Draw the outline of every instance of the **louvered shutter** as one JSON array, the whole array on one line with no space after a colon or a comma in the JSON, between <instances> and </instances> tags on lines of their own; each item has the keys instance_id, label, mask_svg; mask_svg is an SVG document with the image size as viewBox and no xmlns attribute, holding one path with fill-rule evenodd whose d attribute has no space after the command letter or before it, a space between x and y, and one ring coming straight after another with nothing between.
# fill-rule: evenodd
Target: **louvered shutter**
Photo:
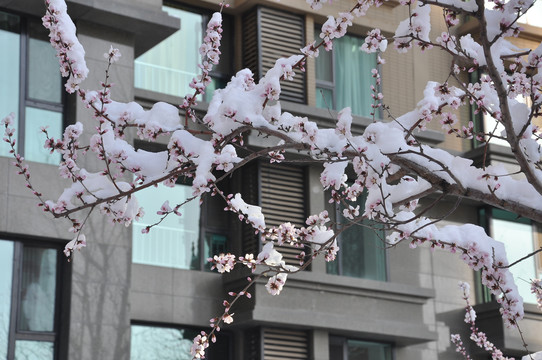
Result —
<instances>
[{"instance_id":1,"label":"louvered shutter","mask_svg":"<svg viewBox=\"0 0 542 360\"><path fill-rule=\"evenodd\" d=\"M309 337L307 332L303 331L269 328L263 329L263 345L264 349L263 354L263 360L298 360L309 359Z\"/></svg>"},{"instance_id":2,"label":"louvered shutter","mask_svg":"<svg viewBox=\"0 0 542 360\"><path fill-rule=\"evenodd\" d=\"M304 168L278 164L261 163L260 168L260 202L267 226L277 226L285 222L290 222L298 227L304 226L306 218L305 193L305 189L306 181ZM304 249L294 247L289 245L279 247L287 264L299 266L299 259L295 257Z\"/></svg>"},{"instance_id":3,"label":"louvered shutter","mask_svg":"<svg viewBox=\"0 0 542 360\"><path fill-rule=\"evenodd\" d=\"M255 79L261 78L267 70L273 67L277 58L300 54L300 48L305 47L304 30L304 17L274 9L263 7L259 7L243 16L244 48L243 65L255 73ZM305 82L305 74L298 69L293 81L281 81L281 100L285 100L300 103L306 103Z\"/></svg>"},{"instance_id":4,"label":"louvered shutter","mask_svg":"<svg viewBox=\"0 0 542 360\"><path fill-rule=\"evenodd\" d=\"M258 165L257 161L247 165L242 168L242 184L241 193L242 197L246 203L255 205L259 203L259 197L258 195L259 191L258 182L259 184ZM252 254L257 255L260 249L259 244L259 238L255 233L255 229L250 225L243 222L242 227L242 254Z\"/></svg>"}]
</instances>

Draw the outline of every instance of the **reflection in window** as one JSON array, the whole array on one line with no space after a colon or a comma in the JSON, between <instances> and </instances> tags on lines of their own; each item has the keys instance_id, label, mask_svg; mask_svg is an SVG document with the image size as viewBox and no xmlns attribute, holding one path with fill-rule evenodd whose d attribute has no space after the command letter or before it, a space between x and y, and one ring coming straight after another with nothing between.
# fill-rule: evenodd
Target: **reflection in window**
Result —
<instances>
[{"instance_id":1,"label":"reflection in window","mask_svg":"<svg viewBox=\"0 0 542 360\"><path fill-rule=\"evenodd\" d=\"M43 147L45 136L40 130L40 126L48 126L49 135L55 138L61 137L63 125L62 80L54 50L50 44L47 32L40 22L28 19L24 19L8 13L0 12L0 46L5 50L0 61L0 76L2 80L0 87L0 118L12 112L16 114L14 126L17 130L17 145L23 145L17 149L27 160L55 164L60 162L60 154L51 155ZM0 156L10 156L8 143L2 142L0 146ZM20 86L24 87L21 92Z\"/></svg>"},{"instance_id":2,"label":"reflection in window","mask_svg":"<svg viewBox=\"0 0 542 360\"><path fill-rule=\"evenodd\" d=\"M8 241L0 240L0 358L7 358L8 348L8 336L10 329L11 298L12 296L12 281L14 242Z\"/></svg>"},{"instance_id":3,"label":"reflection in window","mask_svg":"<svg viewBox=\"0 0 542 360\"><path fill-rule=\"evenodd\" d=\"M202 15L170 7L162 7L169 15L180 19L181 26L179 30L156 46L137 58L135 62L135 87L176 96L183 96L194 91L188 86L193 78L197 76L198 64L200 62L199 49L203 38L202 34L204 25Z\"/></svg>"},{"instance_id":4,"label":"reflection in window","mask_svg":"<svg viewBox=\"0 0 542 360\"><path fill-rule=\"evenodd\" d=\"M54 325L55 296L56 284L56 250L52 249L25 247L23 255L23 262L20 292L21 306L19 311L18 326L19 330L26 331L54 331Z\"/></svg>"},{"instance_id":5,"label":"reflection in window","mask_svg":"<svg viewBox=\"0 0 542 360\"><path fill-rule=\"evenodd\" d=\"M54 346L53 342L39 341L17 340L15 344L15 360L54 360Z\"/></svg>"},{"instance_id":6,"label":"reflection in window","mask_svg":"<svg viewBox=\"0 0 542 360\"><path fill-rule=\"evenodd\" d=\"M152 187L137 193L137 199L145 211L145 215L141 220L134 223L133 228L133 262L150 265L163 266L184 269L200 269L199 249L200 227L200 208L198 199L183 205L180 210L182 216L171 214L158 225L153 227L148 234L142 234L142 229L161 220L161 216L156 214L165 200L169 200L170 206L182 203L192 196L192 187L185 185L176 185L173 189L161 185L156 188Z\"/></svg>"},{"instance_id":7,"label":"reflection in window","mask_svg":"<svg viewBox=\"0 0 542 360\"><path fill-rule=\"evenodd\" d=\"M340 337L330 337L329 360L392 360L392 350L390 344L347 339Z\"/></svg>"},{"instance_id":8,"label":"reflection in window","mask_svg":"<svg viewBox=\"0 0 542 360\"><path fill-rule=\"evenodd\" d=\"M192 330L150 326L132 325L131 330L131 360L191 360L192 356L190 352L194 337L198 335L199 332Z\"/></svg>"},{"instance_id":9,"label":"reflection in window","mask_svg":"<svg viewBox=\"0 0 542 360\"><path fill-rule=\"evenodd\" d=\"M521 258L534 250L534 246L533 227L530 221L522 218L518 220L517 215L496 209L492 209L492 216L489 224L492 236L498 241L504 243L509 262L511 263ZM530 281L538 276L542 275L536 273L535 257L531 256L510 268L517 286L520 294L523 298L524 302L537 304L535 295L530 292Z\"/></svg>"},{"instance_id":10,"label":"reflection in window","mask_svg":"<svg viewBox=\"0 0 542 360\"><path fill-rule=\"evenodd\" d=\"M350 106L354 115L369 116L372 111L371 105L372 101L370 86L375 84L371 71L376 65L376 55L362 52L360 48L364 41L362 38L347 35L334 41L332 51L328 52L322 49L316 60L316 101L317 107L339 110ZM317 29L315 33L319 34L321 30Z\"/></svg>"},{"instance_id":11,"label":"reflection in window","mask_svg":"<svg viewBox=\"0 0 542 360\"><path fill-rule=\"evenodd\" d=\"M194 338L201 332L193 328L175 327L170 327L143 325L131 325L131 339L130 360L193 360L190 351ZM230 335L221 331L217 336L217 341L210 346L206 351L205 358L211 360L228 360L231 358L230 353Z\"/></svg>"},{"instance_id":12,"label":"reflection in window","mask_svg":"<svg viewBox=\"0 0 542 360\"><path fill-rule=\"evenodd\" d=\"M382 281L386 281L386 259L385 246L381 239L384 237L382 232L369 227L369 222L364 222L350 227L339 234L339 246L340 250L335 261L327 263L327 272L331 274L376 280ZM348 224L349 220L342 216L344 206L341 204L337 211L337 216L340 224ZM365 200L365 196L357 201L357 205L363 206Z\"/></svg>"},{"instance_id":13,"label":"reflection in window","mask_svg":"<svg viewBox=\"0 0 542 360\"><path fill-rule=\"evenodd\" d=\"M4 359L27 360L53 360L55 352L55 343L58 339L58 327L55 312L57 308L57 273L59 249L29 246L19 242L0 240L0 358Z\"/></svg>"}]
</instances>

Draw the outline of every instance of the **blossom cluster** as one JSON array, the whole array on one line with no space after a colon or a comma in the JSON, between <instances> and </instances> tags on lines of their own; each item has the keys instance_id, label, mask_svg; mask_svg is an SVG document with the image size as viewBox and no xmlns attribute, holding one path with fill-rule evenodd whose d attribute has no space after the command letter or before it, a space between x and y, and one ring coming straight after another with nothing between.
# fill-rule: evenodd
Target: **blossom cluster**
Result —
<instances>
[{"instance_id":1,"label":"blossom cluster","mask_svg":"<svg viewBox=\"0 0 542 360\"><path fill-rule=\"evenodd\" d=\"M63 77L69 77L65 86L67 92L72 93L79 89L79 85L87 76L89 71L86 65L84 58L85 52L76 35L76 28L73 22L67 13L67 8L66 3L62 0L46 0L46 15L42 18L43 26L49 30L50 42L56 51L60 64L60 71Z\"/></svg>"}]
</instances>

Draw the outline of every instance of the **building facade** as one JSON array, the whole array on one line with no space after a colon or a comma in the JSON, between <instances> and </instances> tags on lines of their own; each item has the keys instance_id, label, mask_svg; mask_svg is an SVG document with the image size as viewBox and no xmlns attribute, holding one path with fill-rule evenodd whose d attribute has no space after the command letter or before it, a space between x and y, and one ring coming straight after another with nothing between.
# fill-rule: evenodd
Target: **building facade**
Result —
<instances>
[{"instance_id":1,"label":"building facade","mask_svg":"<svg viewBox=\"0 0 542 360\"><path fill-rule=\"evenodd\" d=\"M187 359L192 340L220 312L227 293L241 288L248 274L240 271L223 276L210 271L206 258L221 252L257 252L260 245L252 232L223 210L224 204L211 196L189 204L181 216L154 228L147 236L140 229L155 222L151 213L129 228L114 226L94 214L87 224L88 246L69 263L61 252L70 237L69 223L45 216L11 164L9 150L4 143L0 150L0 359L117 359ZM340 236L341 253L333 264L316 259L308 271L290 277L280 297L269 296L262 281L252 289L252 297L233 309L235 322L223 329L209 351L209 359L269 360L274 359L351 360L459 359L449 335L469 331L463 320L464 304L457 287L458 281L468 281L476 291L479 325L505 353L516 357L524 352L519 333L504 326L496 303L479 286L478 276L453 255L424 248L412 250L402 245L386 251L377 233L359 227ZM219 0L135 0L90 1L68 0L68 11L77 25L79 38L85 48L90 77L81 85L87 89L98 88L107 64L102 55L112 45L120 49L123 58L111 70L113 100L126 102L134 100L147 107L158 101L179 104L197 70L198 50L209 15L220 8ZM55 199L65 186L57 177L59 159L42 150L39 127L47 124L50 135L58 137L65 125L78 121L91 128L92 115L79 100L64 94L55 56L39 21L46 8L40 0L0 0L0 100L0 114L16 111L18 150L30 163L33 184L37 190ZM393 0L357 19L346 37L336 42L333 51L307 63L306 72L283 84L282 110L303 115L323 126L332 124L337 110L350 105L355 116L353 131L359 132L373 120L370 111L370 69L376 66L376 57L357 51L367 30L378 27L387 35L392 35L399 21L407 17L406 10ZM224 11L222 61L212 74L212 88L221 88L236 71L248 66L259 79L278 57L294 54L309 41L316 38L327 15L350 9L350 1L335 1L320 12L311 11L304 0L234 0ZM222 185L226 191L242 193L246 200L262 206L268 226L288 221L301 226L308 215L326 208L340 222L340 209L331 208L318 180L321 169L300 160L294 164L253 163ZM382 91L395 116L414 109L428 80L444 81L452 60L445 53L430 49L426 55L416 50L403 55L388 50L382 72ZM502 241L521 238L521 252L541 246L538 225L465 200L445 223L477 222ZM485 151L474 144L445 136L437 123L420 135L424 142L467 156L481 163ZM173 189L160 187L139 194L140 203L147 209L158 208L166 197L180 203L191 195L189 183L179 183ZM528 302L522 329L532 352L542 350L542 313ZM507 148L494 142L486 160L513 168L512 157ZM532 48L542 40L541 28L528 23L517 45ZM542 258L527 261L518 278L530 278L542 275ZM435 11L432 39L446 29L441 14ZM151 151L162 150L164 143L150 144L134 139L134 146ZM267 144L255 134L247 137L248 145L256 149ZM196 109L204 114L212 92L208 91ZM296 262L296 251L285 248L287 261ZM470 32L472 24L465 20L458 32ZM443 202L435 212L444 212L454 204ZM88 160L85 167L98 171L100 165ZM466 124L472 116L465 110L460 117ZM473 348L478 359L490 358ZM478 123L490 123L492 119L478 119Z\"/></svg>"}]
</instances>

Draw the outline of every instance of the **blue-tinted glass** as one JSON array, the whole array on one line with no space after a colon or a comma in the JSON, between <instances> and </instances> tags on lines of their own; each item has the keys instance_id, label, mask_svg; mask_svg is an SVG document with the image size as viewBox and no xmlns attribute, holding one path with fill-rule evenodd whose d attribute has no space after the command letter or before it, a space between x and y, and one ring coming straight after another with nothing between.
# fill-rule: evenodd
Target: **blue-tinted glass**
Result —
<instances>
[{"instance_id":1,"label":"blue-tinted glass","mask_svg":"<svg viewBox=\"0 0 542 360\"><path fill-rule=\"evenodd\" d=\"M0 79L3 79L0 83L0 120L13 111L16 115L19 110L19 95L20 49L20 37L19 33L20 22L19 17L13 15L0 12L0 47L2 51L0 58ZM0 156L10 156L9 152L10 148L6 142L0 140ZM0 131L3 135L4 130L3 127ZM16 121L13 127L17 129Z\"/></svg>"},{"instance_id":2,"label":"blue-tinted glass","mask_svg":"<svg viewBox=\"0 0 542 360\"><path fill-rule=\"evenodd\" d=\"M54 331L55 294L56 290L56 263L57 257L56 250L50 249L28 247L24 247L23 256L23 263L21 283L20 303L18 315L18 329L25 331ZM42 348L48 343L33 344L30 348Z\"/></svg>"},{"instance_id":3,"label":"blue-tinted glass","mask_svg":"<svg viewBox=\"0 0 542 360\"><path fill-rule=\"evenodd\" d=\"M184 185L176 185L173 189L161 185L157 188L152 187L136 193L140 206L144 207L145 215L141 220L134 223L133 228L133 246L132 259L134 263L171 267L183 269L199 269L199 242L200 210L199 203L197 199L184 205L179 209L183 216L172 214L158 225L153 227L148 234L141 234L142 229L159 221L161 216L156 213L167 199L171 207L181 203L192 196L192 187Z\"/></svg>"},{"instance_id":4,"label":"blue-tinted glass","mask_svg":"<svg viewBox=\"0 0 542 360\"><path fill-rule=\"evenodd\" d=\"M60 162L60 154L56 153L50 154L49 150L43 147L47 136L39 129L44 126L48 126L47 130L50 137L57 139L62 137L63 128L62 113L30 107L26 107L25 138L24 152L26 160L58 165Z\"/></svg>"},{"instance_id":5,"label":"blue-tinted glass","mask_svg":"<svg viewBox=\"0 0 542 360\"><path fill-rule=\"evenodd\" d=\"M493 237L498 241L503 242L505 247L507 256L510 263L521 258L534 250L533 231L532 225L523 223L492 218L490 221L490 226ZM534 257L530 257L509 268L513 275L520 294L523 298L524 302L537 304L536 296L530 292L530 280L537 278L535 259Z\"/></svg>"},{"instance_id":6,"label":"blue-tinted glass","mask_svg":"<svg viewBox=\"0 0 542 360\"><path fill-rule=\"evenodd\" d=\"M316 89L316 106L320 108L324 108L335 109L334 105L333 96L333 91L330 89L318 87Z\"/></svg>"},{"instance_id":7,"label":"blue-tinted glass","mask_svg":"<svg viewBox=\"0 0 542 360\"><path fill-rule=\"evenodd\" d=\"M199 49L202 41L203 19L202 15L169 7L165 7L162 9L170 15L180 19L181 26L179 30L135 60L135 72L134 79L135 87L182 97L195 91L188 86L192 79L199 74L198 64L200 60Z\"/></svg>"},{"instance_id":8,"label":"blue-tinted glass","mask_svg":"<svg viewBox=\"0 0 542 360\"><path fill-rule=\"evenodd\" d=\"M40 341L16 340L15 345L15 360L54 360L54 345L52 342Z\"/></svg>"},{"instance_id":9,"label":"blue-tinted glass","mask_svg":"<svg viewBox=\"0 0 542 360\"><path fill-rule=\"evenodd\" d=\"M387 344L382 344L378 343L361 341L355 340L347 340L348 354L348 360L391 360L391 346Z\"/></svg>"},{"instance_id":10,"label":"blue-tinted glass","mask_svg":"<svg viewBox=\"0 0 542 360\"><path fill-rule=\"evenodd\" d=\"M61 104L62 88L62 79L59 70L59 64L55 54L55 51L47 39L31 38L29 39L28 58L28 97L32 99L54 103Z\"/></svg>"},{"instance_id":11,"label":"blue-tinted glass","mask_svg":"<svg viewBox=\"0 0 542 360\"><path fill-rule=\"evenodd\" d=\"M191 360L192 356L190 352L194 337L198 335L198 332L193 330L147 326L131 325L131 360Z\"/></svg>"},{"instance_id":12,"label":"blue-tinted glass","mask_svg":"<svg viewBox=\"0 0 542 360\"><path fill-rule=\"evenodd\" d=\"M8 338L10 322L12 289L13 263L13 242L0 240L0 358L7 358Z\"/></svg>"}]
</instances>

